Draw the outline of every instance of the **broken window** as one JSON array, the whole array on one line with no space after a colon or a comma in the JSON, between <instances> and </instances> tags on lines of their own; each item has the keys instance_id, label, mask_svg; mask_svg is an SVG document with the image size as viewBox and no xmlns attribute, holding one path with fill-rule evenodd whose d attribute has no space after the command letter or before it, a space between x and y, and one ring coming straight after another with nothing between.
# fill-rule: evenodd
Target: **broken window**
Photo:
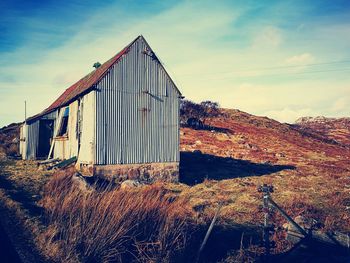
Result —
<instances>
[{"instance_id":1,"label":"broken window","mask_svg":"<svg viewBox=\"0 0 350 263\"><path fill-rule=\"evenodd\" d=\"M64 110L64 111L60 127L59 131L57 135L60 136L66 136L68 133L68 125L69 111L69 107L66 107Z\"/></svg>"}]
</instances>

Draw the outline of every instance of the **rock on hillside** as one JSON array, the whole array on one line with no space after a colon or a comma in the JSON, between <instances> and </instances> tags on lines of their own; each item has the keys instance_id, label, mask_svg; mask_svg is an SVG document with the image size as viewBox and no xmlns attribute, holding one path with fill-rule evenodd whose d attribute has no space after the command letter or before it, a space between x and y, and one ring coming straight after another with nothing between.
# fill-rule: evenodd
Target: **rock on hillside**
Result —
<instances>
[{"instance_id":1,"label":"rock on hillside","mask_svg":"<svg viewBox=\"0 0 350 263\"><path fill-rule=\"evenodd\" d=\"M322 124L318 123L318 131L306 128L299 124L292 125L283 123L264 117L255 116L238 110L226 109L221 109L221 114L217 117L211 118L207 122L210 126L228 131L226 132L217 132L214 130L195 130L188 128L182 128L181 135L181 150L191 152L198 150L203 153L217 156L248 160L259 163L290 164L294 165L301 164L308 164L316 160L335 158L342 154L349 155L349 149L338 143L341 132L350 134L350 129L343 128L333 129L329 128L326 135L320 132ZM341 140L345 141L345 137Z\"/></svg>"},{"instance_id":2,"label":"rock on hillside","mask_svg":"<svg viewBox=\"0 0 350 263\"><path fill-rule=\"evenodd\" d=\"M301 130L311 132L317 133L328 138L333 140L340 144L350 146L350 118L329 118L321 116L316 117L303 117L298 119L295 123L295 127Z\"/></svg>"},{"instance_id":3,"label":"rock on hillside","mask_svg":"<svg viewBox=\"0 0 350 263\"><path fill-rule=\"evenodd\" d=\"M18 156L19 154L19 142L20 124L18 123L13 123L0 129L0 158L3 158L7 156Z\"/></svg>"}]
</instances>

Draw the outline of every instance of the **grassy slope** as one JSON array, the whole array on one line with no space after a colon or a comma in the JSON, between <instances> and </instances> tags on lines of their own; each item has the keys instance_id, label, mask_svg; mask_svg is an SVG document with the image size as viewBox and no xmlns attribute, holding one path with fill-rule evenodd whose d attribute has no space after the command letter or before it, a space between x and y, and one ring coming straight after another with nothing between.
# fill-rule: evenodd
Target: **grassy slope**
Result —
<instances>
[{"instance_id":1,"label":"grassy slope","mask_svg":"<svg viewBox=\"0 0 350 263\"><path fill-rule=\"evenodd\" d=\"M206 155L198 160L198 165L189 161L187 165L182 164L182 181L202 173L209 179L226 179L215 181L207 181L186 189L181 193L188 196L194 207L206 213L212 214L219 199L225 200L225 204L222 214L222 220L229 222L248 223L262 223L262 214L258 208L262 200L256 189L259 184L264 183L274 184L275 190L273 198L293 216L302 215L316 219L323 224L325 229L338 230L346 232L350 231L350 218L347 208L350 204L349 188L350 184L350 148L342 145L334 145L323 136L317 136L303 132L288 124L283 124L267 118L254 116L237 110L223 110L223 116L209 121L212 126L229 129L229 134L183 128L181 132L181 151L190 151L199 150ZM283 221L278 215L276 221L282 225ZM189 154L192 159L199 155ZM198 183L204 177L199 177ZM222 176L217 177L218 171ZM226 157L219 158L214 156Z\"/></svg>"},{"instance_id":2,"label":"grassy slope","mask_svg":"<svg viewBox=\"0 0 350 263\"><path fill-rule=\"evenodd\" d=\"M302 118L296 123L295 127L301 130L306 131L312 131L325 136L336 141L346 145L350 146L350 118L327 118L321 117L321 119L314 119L303 121Z\"/></svg>"}]
</instances>

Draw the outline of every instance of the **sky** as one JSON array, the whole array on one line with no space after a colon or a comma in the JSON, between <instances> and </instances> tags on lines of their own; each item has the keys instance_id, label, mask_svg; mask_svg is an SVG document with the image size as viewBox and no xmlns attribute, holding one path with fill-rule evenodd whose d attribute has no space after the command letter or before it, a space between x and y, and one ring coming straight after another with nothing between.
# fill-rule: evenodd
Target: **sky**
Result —
<instances>
[{"instance_id":1,"label":"sky","mask_svg":"<svg viewBox=\"0 0 350 263\"><path fill-rule=\"evenodd\" d=\"M0 2L0 127L10 123L24 120L24 101L27 100L27 116L37 114L47 107L68 87L93 70L92 65L96 62L105 62L139 35L143 35L162 62L185 97L196 102L207 100L217 101L222 107L238 109L256 115L269 117L282 122L292 123L298 118L304 116L321 116L335 117L350 116L350 0L288 1L218 1L145 1L118 1L106 0L102 1L4 0Z\"/></svg>"}]
</instances>

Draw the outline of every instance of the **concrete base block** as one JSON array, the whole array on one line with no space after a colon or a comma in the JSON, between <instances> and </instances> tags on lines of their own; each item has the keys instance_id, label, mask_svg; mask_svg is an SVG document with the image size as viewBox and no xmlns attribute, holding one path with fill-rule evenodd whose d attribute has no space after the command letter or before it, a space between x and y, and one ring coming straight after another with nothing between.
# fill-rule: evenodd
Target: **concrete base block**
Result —
<instances>
[{"instance_id":1,"label":"concrete base block","mask_svg":"<svg viewBox=\"0 0 350 263\"><path fill-rule=\"evenodd\" d=\"M179 162L172 162L170 163L157 163L135 164L127 164L105 165L93 165L93 168L89 167L88 172L92 170L94 176L98 176L103 178L109 180L120 182L127 180L136 180L146 182L164 181L171 182L178 182L179 178Z\"/></svg>"}]
</instances>

